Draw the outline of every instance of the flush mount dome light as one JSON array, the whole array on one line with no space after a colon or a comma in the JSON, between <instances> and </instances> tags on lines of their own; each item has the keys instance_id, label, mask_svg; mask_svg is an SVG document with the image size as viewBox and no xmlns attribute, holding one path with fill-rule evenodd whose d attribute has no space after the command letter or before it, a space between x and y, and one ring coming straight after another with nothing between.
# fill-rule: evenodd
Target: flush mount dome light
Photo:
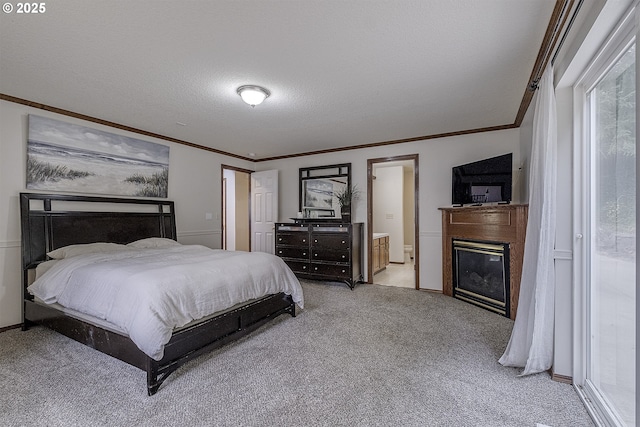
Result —
<instances>
[{"instance_id":1,"label":"flush mount dome light","mask_svg":"<svg viewBox=\"0 0 640 427\"><path fill-rule=\"evenodd\" d=\"M262 87L254 85L245 85L238 88L237 92L245 103L246 103L253 107L262 103L266 98L270 96L270 92L266 89Z\"/></svg>"}]
</instances>

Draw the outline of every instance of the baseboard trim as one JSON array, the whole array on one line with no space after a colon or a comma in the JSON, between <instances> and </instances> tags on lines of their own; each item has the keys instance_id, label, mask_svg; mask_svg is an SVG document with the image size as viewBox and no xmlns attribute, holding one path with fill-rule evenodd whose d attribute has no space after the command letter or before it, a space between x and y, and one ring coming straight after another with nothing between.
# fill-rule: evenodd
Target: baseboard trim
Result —
<instances>
[{"instance_id":1,"label":"baseboard trim","mask_svg":"<svg viewBox=\"0 0 640 427\"><path fill-rule=\"evenodd\" d=\"M551 379L554 381L569 384L573 384L573 380L571 376L560 375L553 372L551 372Z\"/></svg>"},{"instance_id":2,"label":"baseboard trim","mask_svg":"<svg viewBox=\"0 0 640 427\"><path fill-rule=\"evenodd\" d=\"M5 332L9 330L20 328L22 326L21 322L20 324L10 325L11 326L0 327L0 333Z\"/></svg>"}]
</instances>

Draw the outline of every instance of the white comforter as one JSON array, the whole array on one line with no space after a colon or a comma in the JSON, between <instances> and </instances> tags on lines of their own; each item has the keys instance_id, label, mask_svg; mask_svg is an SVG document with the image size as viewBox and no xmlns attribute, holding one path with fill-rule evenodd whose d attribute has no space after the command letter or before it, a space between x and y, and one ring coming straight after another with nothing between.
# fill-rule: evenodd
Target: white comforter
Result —
<instances>
[{"instance_id":1,"label":"white comforter","mask_svg":"<svg viewBox=\"0 0 640 427\"><path fill-rule=\"evenodd\" d=\"M128 250L123 252L80 255L59 261L28 288L29 292L48 303L57 302L64 306L105 320L121 328L144 353L159 361L163 356L164 346L170 339L173 329L239 303L270 294L281 292L291 295L295 303L303 309L303 292L297 278L280 258L266 253L214 250L196 244L157 249Z\"/></svg>"}]
</instances>

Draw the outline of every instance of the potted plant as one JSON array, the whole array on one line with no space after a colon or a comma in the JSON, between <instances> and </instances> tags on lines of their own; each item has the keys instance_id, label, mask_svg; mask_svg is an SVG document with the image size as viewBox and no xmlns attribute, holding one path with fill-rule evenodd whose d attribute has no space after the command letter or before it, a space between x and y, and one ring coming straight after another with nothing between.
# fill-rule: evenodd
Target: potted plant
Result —
<instances>
[{"instance_id":1,"label":"potted plant","mask_svg":"<svg viewBox=\"0 0 640 427\"><path fill-rule=\"evenodd\" d=\"M351 222L351 209L352 203L356 201L359 198L360 192L356 185L347 185L342 189L335 194L341 209L341 217L346 221Z\"/></svg>"}]
</instances>

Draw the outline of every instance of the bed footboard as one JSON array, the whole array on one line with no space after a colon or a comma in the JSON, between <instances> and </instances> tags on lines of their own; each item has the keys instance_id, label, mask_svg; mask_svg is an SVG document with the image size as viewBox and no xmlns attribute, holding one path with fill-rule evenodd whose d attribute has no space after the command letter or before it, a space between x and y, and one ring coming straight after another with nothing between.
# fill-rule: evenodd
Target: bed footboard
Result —
<instances>
[{"instance_id":1,"label":"bed footboard","mask_svg":"<svg viewBox=\"0 0 640 427\"><path fill-rule=\"evenodd\" d=\"M279 293L258 300L242 306L175 333L165 347L164 357L160 362L147 357L147 388L149 396L155 394L166 378L178 368L190 360L240 338L252 332L281 314L288 313L295 318L295 306L290 295Z\"/></svg>"},{"instance_id":2,"label":"bed footboard","mask_svg":"<svg viewBox=\"0 0 640 427\"><path fill-rule=\"evenodd\" d=\"M27 329L29 325L38 324L45 326L90 347L137 367L147 372L147 389L149 396L153 395L172 372L189 361L203 354L240 338L248 334L282 314L287 313L295 318L295 305L290 295L279 293L262 298L176 332L165 347L164 358L158 362L145 354L127 337L70 316L54 308L25 299L23 331Z\"/></svg>"}]
</instances>

